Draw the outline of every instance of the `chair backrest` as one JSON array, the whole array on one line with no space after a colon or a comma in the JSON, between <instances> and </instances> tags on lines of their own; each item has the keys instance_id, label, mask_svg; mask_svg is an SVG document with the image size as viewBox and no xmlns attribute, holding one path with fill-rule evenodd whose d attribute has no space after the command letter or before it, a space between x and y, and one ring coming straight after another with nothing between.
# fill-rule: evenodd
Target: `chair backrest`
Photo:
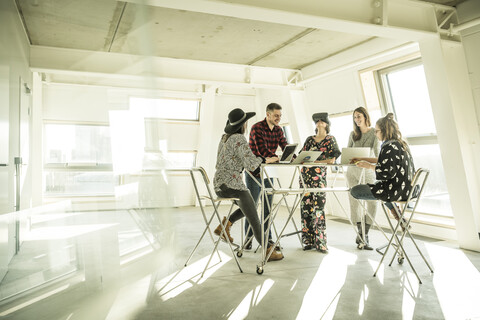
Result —
<instances>
[{"instance_id":1,"label":"chair backrest","mask_svg":"<svg viewBox=\"0 0 480 320\"><path fill-rule=\"evenodd\" d=\"M215 195L210 186L210 180L204 168L202 167L194 167L196 168L191 168L190 173L195 190L197 197L198 201L201 201L202 199L209 198L210 200L215 199Z\"/></svg>"},{"instance_id":2,"label":"chair backrest","mask_svg":"<svg viewBox=\"0 0 480 320\"><path fill-rule=\"evenodd\" d=\"M426 182L430 173L431 172L427 169L423 168L419 168L415 173L411 183L412 188L406 202L408 204L413 201L415 201L416 202L414 208L415 209L422 194L423 193Z\"/></svg>"}]
</instances>

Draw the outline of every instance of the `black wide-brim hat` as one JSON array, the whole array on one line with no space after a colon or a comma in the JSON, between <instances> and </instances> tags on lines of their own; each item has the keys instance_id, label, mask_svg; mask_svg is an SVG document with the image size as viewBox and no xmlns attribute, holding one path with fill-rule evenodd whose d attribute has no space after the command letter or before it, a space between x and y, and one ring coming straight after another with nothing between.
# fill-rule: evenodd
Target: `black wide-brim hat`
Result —
<instances>
[{"instance_id":1,"label":"black wide-brim hat","mask_svg":"<svg viewBox=\"0 0 480 320\"><path fill-rule=\"evenodd\" d=\"M317 122L320 120L323 122L328 123L326 124L330 125L330 121L327 112L324 112L320 113L316 113L312 115L312 118L315 124Z\"/></svg>"},{"instance_id":2,"label":"black wide-brim hat","mask_svg":"<svg viewBox=\"0 0 480 320\"><path fill-rule=\"evenodd\" d=\"M234 109L229 113L228 118L225 129L224 128L225 133L230 134L232 134L238 131L248 119L252 118L257 113L253 112L249 112L245 113L242 109L238 108Z\"/></svg>"}]
</instances>

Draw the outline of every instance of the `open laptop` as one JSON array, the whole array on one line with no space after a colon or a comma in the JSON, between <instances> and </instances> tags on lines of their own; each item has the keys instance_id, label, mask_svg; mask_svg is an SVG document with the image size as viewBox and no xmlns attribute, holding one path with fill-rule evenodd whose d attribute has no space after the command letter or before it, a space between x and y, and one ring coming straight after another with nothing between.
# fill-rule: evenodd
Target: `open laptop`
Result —
<instances>
[{"instance_id":1,"label":"open laptop","mask_svg":"<svg viewBox=\"0 0 480 320\"><path fill-rule=\"evenodd\" d=\"M353 147L349 148L342 148L341 160L340 164L349 164L352 158L369 157L371 157L371 148L367 147Z\"/></svg>"},{"instance_id":2,"label":"open laptop","mask_svg":"<svg viewBox=\"0 0 480 320\"><path fill-rule=\"evenodd\" d=\"M294 164L309 163L313 162L319 158L322 153L322 151L303 151L290 163Z\"/></svg>"},{"instance_id":3,"label":"open laptop","mask_svg":"<svg viewBox=\"0 0 480 320\"><path fill-rule=\"evenodd\" d=\"M289 144L287 145L286 145L283 151L283 153L279 161L279 163L290 163L293 157L295 150L298 145L299 144Z\"/></svg>"}]
</instances>

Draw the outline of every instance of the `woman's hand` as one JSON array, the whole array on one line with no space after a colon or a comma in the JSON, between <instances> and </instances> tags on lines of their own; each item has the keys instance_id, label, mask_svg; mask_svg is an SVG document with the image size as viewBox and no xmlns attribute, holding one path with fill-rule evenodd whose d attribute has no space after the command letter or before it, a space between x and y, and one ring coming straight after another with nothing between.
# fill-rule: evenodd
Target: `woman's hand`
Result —
<instances>
[{"instance_id":1,"label":"woman's hand","mask_svg":"<svg viewBox=\"0 0 480 320\"><path fill-rule=\"evenodd\" d=\"M362 160L355 162L355 164L356 166L361 168L370 169L374 170L375 169L375 165L372 164L366 161Z\"/></svg>"},{"instance_id":2,"label":"woman's hand","mask_svg":"<svg viewBox=\"0 0 480 320\"><path fill-rule=\"evenodd\" d=\"M365 161L371 164L376 164L378 160L377 158L361 157L355 157L350 160L350 164L355 164L360 161Z\"/></svg>"},{"instance_id":3,"label":"woman's hand","mask_svg":"<svg viewBox=\"0 0 480 320\"><path fill-rule=\"evenodd\" d=\"M335 158L329 158L331 159L319 160L314 161L314 163L332 164L336 163L335 162Z\"/></svg>"},{"instance_id":4,"label":"woman's hand","mask_svg":"<svg viewBox=\"0 0 480 320\"><path fill-rule=\"evenodd\" d=\"M279 161L279 158L277 157L268 157L266 158L265 159L265 163L269 164L270 163L274 163Z\"/></svg>"},{"instance_id":5,"label":"woman's hand","mask_svg":"<svg viewBox=\"0 0 480 320\"><path fill-rule=\"evenodd\" d=\"M329 158L331 159L326 159L325 162L327 164L334 164L335 162L335 158Z\"/></svg>"},{"instance_id":6,"label":"woman's hand","mask_svg":"<svg viewBox=\"0 0 480 320\"><path fill-rule=\"evenodd\" d=\"M350 160L350 164L355 164L360 161L365 161L365 159L363 158L357 157L355 157Z\"/></svg>"}]
</instances>

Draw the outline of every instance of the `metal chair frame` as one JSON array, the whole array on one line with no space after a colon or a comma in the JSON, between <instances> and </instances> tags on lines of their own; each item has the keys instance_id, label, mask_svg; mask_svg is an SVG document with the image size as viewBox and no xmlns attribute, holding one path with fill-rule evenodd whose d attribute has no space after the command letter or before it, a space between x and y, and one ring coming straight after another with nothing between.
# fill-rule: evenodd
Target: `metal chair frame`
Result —
<instances>
[{"instance_id":1,"label":"metal chair frame","mask_svg":"<svg viewBox=\"0 0 480 320\"><path fill-rule=\"evenodd\" d=\"M210 186L210 180L206 172L202 166L189 169L171 169L167 171L177 171L189 172L195 191L196 197L198 201L202 214L205 223L205 227L202 234L184 265L186 267L206 234L208 232L213 243L214 247L209 259L202 273L201 278L209 266L215 252L217 253L220 261L222 261L218 249L218 245L222 238L220 235L216 241L214 238L210 226L215 216L222 228L222 232L238 267L240 272L243 272L239 262L235 253L238 249L238 245L232 244L227 235L219 213L219 207L222 202L227 201L231 201L231 204L227 219L228 220L233 210L234 205L238 198L222 198L215 195ZM208 201L212 204L213 210L208 219L207 217L206 207L203 203L203 201ZM207 194L202 194L199 187L202 182ZM201 183L197 178L198 173L201 177ZM233 248L234 245L236 249Z\"/></svg>"},{"instance_id":2,"label":"metal chair frame","mask_svg":"<svg viewBox=\"0 0 480 320\"><path fill-rule=\"evenodd\" d=\"M392 234L376 270L373 276L375 277L386 256L390 246L397 247L389 264L390 267L398 253L398 261L401 265L403 262L403 258L406 258L408 263L416 276L420 284L423 284L418 274L406 252L403 245L403 241L407 233L432 274L434 271L423 254L410 232L409 227L416 210L418 204L420 200L430 172L428 169L420 168L416 172L411 183L412 188L406 201L395 201L391 202L400 206L400 213L396 205L394 207L399 218L399 219L394 227L389 217L388 209L382 201L382 207L392 232ZM402 219L406 221L401 232L401 238L398 237L397 232L402 223ZM410 215L408 219L404 219L406 211L408 211Z\"/></svg>"}]
</instances>

